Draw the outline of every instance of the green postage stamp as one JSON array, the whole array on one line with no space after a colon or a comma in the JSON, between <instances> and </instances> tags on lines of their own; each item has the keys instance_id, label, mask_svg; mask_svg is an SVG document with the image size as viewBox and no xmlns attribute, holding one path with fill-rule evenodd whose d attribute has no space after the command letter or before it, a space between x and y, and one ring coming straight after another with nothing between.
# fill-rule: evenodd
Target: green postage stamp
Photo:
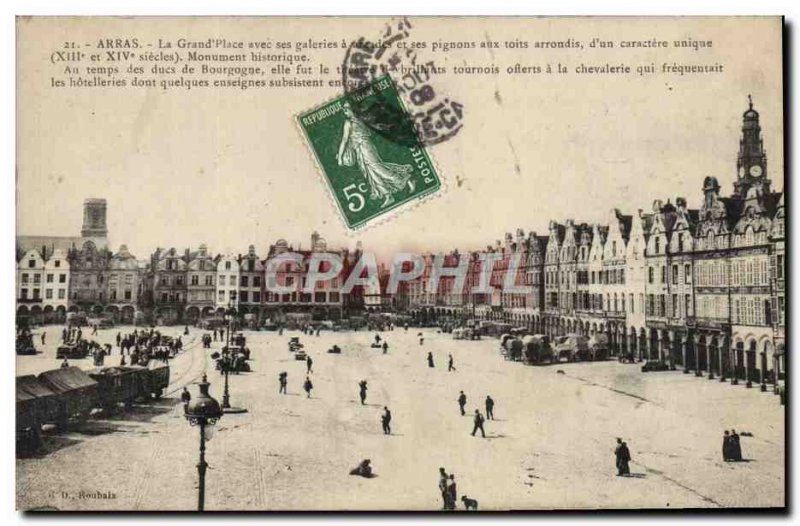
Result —
<instances>
[{"instance_id":1,"label":"green postage stamp","mask_svg":"<svg viewBox=\"0 0 800 526\"><path fill-rule=\"evenodd\" d=\"M394 84L386 74L371 83L303 113L297 116L298 123L314 155L347 227L353 230L362 228L411 202L416 202L439 191L443 185L424 146L417 140L412 121L405 109Z\"/></svg>"}]
</instances>

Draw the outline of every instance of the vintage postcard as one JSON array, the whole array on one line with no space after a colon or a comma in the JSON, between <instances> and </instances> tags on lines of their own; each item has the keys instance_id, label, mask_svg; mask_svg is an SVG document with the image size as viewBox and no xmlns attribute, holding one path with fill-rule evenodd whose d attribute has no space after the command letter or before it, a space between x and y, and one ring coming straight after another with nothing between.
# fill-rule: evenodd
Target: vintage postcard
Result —
<instances>
[{"instance_id":1,"label":"vintage postcard","mask_svg":"<svg viewBox=\"0 0 800 526\"><path fill-rule=\"evenodd\" d=\"M522 510L787 509L787 407L783 19L779 17L19 17L17 21L16 421L16 506L23 511L426 511L443 513Z\"/></svg>"}]
</instances>

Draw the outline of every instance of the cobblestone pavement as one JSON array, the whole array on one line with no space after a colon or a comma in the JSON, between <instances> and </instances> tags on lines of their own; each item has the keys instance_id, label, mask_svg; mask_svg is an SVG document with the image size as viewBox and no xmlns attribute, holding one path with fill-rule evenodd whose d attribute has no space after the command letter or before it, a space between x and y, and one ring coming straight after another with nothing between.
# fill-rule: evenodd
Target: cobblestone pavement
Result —
<instances>
[{"instance_id":1,"label":"cobblestone pavement","mask_svg":"<svg viewBox=\"0 0 800 526\"><path fill-rule=\"evenodd\" d=\"M418 345L416 328L383 333L391 348L387 354L369 347L374 333L323 333L319 338L293 333L247 332L253 373L231 376L232 404L247 407L248 413L223 416L209 441L206 510L263 510L263 509L436 509L441 505L437 487L439 466L454 474L461 494L479 500L481 509L784 506L784 410L774 395L675 372L640 373L639 366L613 362L529 366L505 361L498 352L498 340L454 341L450 336L427 331L424 346ZM17 506L22 509L48 505L71 510L193 510L196 505L198 431L186 423L177 397L182 384L195 381L211 360L195 342L200 332L193 330L187 352L172 362L172 395L107 420L92 420L66 434L46 437L46 454L17 461ZM312 397L307 399L302 391L306 367L286 350L289 337L299 335L314 360ZM726 463L721 460L722 431L733 428L754 436L742 436L745 463ZM496 402L494 421L486 421L487 439L469 436L475 407L484 412L483 401L489 393ZM614 449L616 437L624 437L633 453L632 477L615 477ZM349 476L348 471L364 458L370 458L377 477L371 479ZM383 436L379 418L385 405L392 409L392 436ZM217 372L209 372L212 395L221 401L223 380ZM288 371L289 395L278 395L278 372ZM358 381L369 381L367 406L358 402ZM460 389L468 395L467 416L461 416L456 401ZM24 362L42 357L19 357L18 375L35 366ZM453 353L456 372L447 372L447 353ZM335 343L343 349L341 356L325 353ZM430 369L425 358L431 350L437 367ZM114 338L117 330L105 331L101 338Z\"/></svg>"}]
</instances>

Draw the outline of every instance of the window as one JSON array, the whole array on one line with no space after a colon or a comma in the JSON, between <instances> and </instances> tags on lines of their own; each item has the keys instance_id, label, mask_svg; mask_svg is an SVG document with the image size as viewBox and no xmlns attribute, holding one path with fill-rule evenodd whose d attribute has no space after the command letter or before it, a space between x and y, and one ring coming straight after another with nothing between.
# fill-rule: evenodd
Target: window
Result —
<instances>
[{"instance_id":1,"label":"window","mask_svg":"<svg viewBox=\"0 0 800 526\"><path fill-rule=\"evenodd\" d=\"M253 279L253 287L260 287L261 285L261 281L260 276L254 276Z\"/></svg>"},{"instance_id":2,"label":"window","mask_svg":"<svg viewBox=\"0 0 800 526\"><path fill-rule=\"evenodd\" d=\"M665 266L661 266L660 270L661 284L666 283L666 268Z\"/></svg>"},{"instance_id":3,"label":"window","mask_svg":"<svg viewBox=\"0 0 800 526\"><path fill-rule=\"evenodd\" d=\"M59 283L66 283L66 274L62 274L64 273L60 274L59 275Z\"/></svg>"},{"instance_id":4,"label":"window","mask_svg":"<svg viewBox=\"0 0 800 526\"><path fill-rule=\"evenodd\" d=\"M678 266L676 265L672 265L672 270L671 268L672 273L671 280L672 284L677 284L678 282Z\"/></svg>"},{"instance_id":5,"label":"window","mask_svg":"<svg viewBox=\"0 0 800 526\"><path fill-rule=\"evenodd\" d=\"M678 238L678 250L679 252L683 252L683 245L684 247L683 240L683 234L681 233L679 233Z\"/></svg>"},{"instance_id":6,"label":"window","mask_svg":"<svg viewBox=\"0 0 800 526\"><path fill-rule=\"evenodd\" d=\"M662 294L663 295L659 295L659 306L658 315L663 317L666 313L666 296Z\"/></svg>"},{"instance_id":7,"label":"window","mask_svg":"<svg viewBox=\"0 0 800 526\"><path fill-rule=\"evenodd\" d=\"M231 290L230 293L230 300L232 301L236 301L237 297L237 291L233 290Z\"/></svg>"},{"instance_id":8,"label":"window","mask_svg":"<svg viewBox=\"0 0 800 526\"><path fill-rule=\"evenodd\" d=\"M654 271L653 267L648 267L648 283L652 284L654 279Z\"/></svg>"},{"instance_id":9,"label":"window","mask_svg":"<svg viewBox=\"0 0 800 526\"><path fill-rule=\"evenodd\" d=\"M225 264L225 270L231 270L231 263L230 261L226 261Z\"/></svg>"},{"instance_id":10,"label":"window","mask_svg":"<svg viewBox=\"0 0 800 526\"><path fill-rule=\"evenodd\" d=\"M27 273L23 273L21 276L21 283L25 284L29 283L29 276Z\"/></svg>"},{"instance_id":11,"label":"window","mask_svg":"<svg viewBox=\"0 0 800 526\"><path fill-rule=\"evenodd\" d=\"M691 297L690 293L685 295L685 300L684 313L687 317L692 315L691 308Z\"/></svg>"},{"instance_id":12,"label":"window","mask_svg":"<svg viewBox=\"0 0 800 526\"><path fill-rule=\"evenodd\" d=\"M49 288L45 290L45 299L49 300L52 299L53 295L53 293L52 295L53 290Z\"/></svg>"},{"instance_id":13,"label":"window","mask_svg":"<svg viewBox=\"0 0 800 526\"><path fill-rule=\"evenodd\" d=\"M261 296L260 292L257 291L252 293L252 301L255 303L260 303L261 301Z\"/></svg>"},{"instance_id":14,"label":"window","mask_svg":"<svg viewBox=\"0 0 800 526\"><path fill-rule=\"evenodd\" d=\"M34 259L30 259L28 262L28 267L31 268L35 268L36 263Z\"/></svg>"},{"instance_id":15,"label":"window","mask_svg":"<svg viewBox=\"0 0 800 526\"><path fill-rule=\"evenodd\" d=\"M161 297L161 301L163 302L167 302L168 300L168 295L166 292L162 292Z\"/></svg>"},{"instance_id":16,"label":"window","mask_svg":"<svg viewBox=\"0 0 800 526\"><path fill-rule=\"evenodd\" d=\"M48 273L46 276L46 283L53 283L53 280L54 276L52 273Z\"/></svg>"},{"instance_id":17,"label":"window","mask_svg":"<svg viewBox=\"0 0 800 526\"><path fill-rule=\"evenodd\" d=\"M205 278L205 285L208 286L213 286L214 284L214 276L210 275L206 275Z\"/></svg>"},{"instance_id":18,"label":"window","mask_svg":"<svg viewBox=\"0 0 800 526\"><path fill-rule=\"evenodd\" d=\"M62 289L64 288L58 290L58 299L61 300L65 299L66 293L66 289Z\"/></svg>"},{"instance_id":19,"label":"window","mask_svg":"<svg viewBox=\"0 0 800 526\"><path fill-rule=\"evenodd\" d=\"M673 294L671 299L672 307L672 317L675 318L679 317L679 305L678 298L677 294Z\"/></svg>"},{"instance_id":20,"label":"window","mask_svg":"<svg viewBox=\"0 0 800 526\"><path fill-rule=\"evenodd\" d=\"M316 292L314 295L314 301L318 303L324 303L326 300L326 296L325 292Z\"/></svg>"},{"instance_id":21,"label":"window","mask_svg":"<svg viewBox=\"0 0 800 526\"><path fill-rule=\"evenodd\" d=\"M248 286L249 281L248 276L244 275L243 274L240 278L240 286L243 287L248 287L249 285Z\"/></svg>"},{"instance_id":22,"label":"window","mask_svg":"<svg viewBox=\"0 0 800 526\"><path fill-rule=\"evenodd\" d=\"M184 283L184 277L183 275L180 275L176 276L176 285L178 286L182 286Z\"/></svg>"},{"instance_id":23,"label":"window","mask_svg":"<svg viewBox=\"0 0 800 526\"><path fill-rule=\"evenodd\" d=\"M112 300L116 300L117 298L117 290L115 289L111 289L110 294L110 299Z\"/></svg>"},{"instance_id":24,"label":"window","mask_svg":"<svg viewBox=\"0 0 800 526\"><path fill-rule=\"evenodd\" d=\"M124 299L127 300L131 300L132 298L132 290L130 289L126 289L124 292Z\"/></svg>"},{"instance_id":25,"label":"window","mask_svg":"<svg viewBox=\"0 0 800 526\"><path fill-rule=\"evenodd\" d=\"M219 290L218 293L218 302L224 302L225 298L225 291L223 290Z\"/></svg>"},{"instance_id":26,"label":"window","mask_svg":"<svg viewBox=\"0 0 800 526\"><path fill-rule=\"evenodd\" d=\"M292 286L294 283L294 277L290 276L286 276L285 279L285 286Z\"/></svg>"},{"instance_id":27,"label":"window","mask_svg":"<svg viewBox=\"0 0 800 526\"><path fill-rule=\"evenodd\" d=\"M240 294L240 300L243 302L248 302L248 292L246 291L242 291Z\"/></svg>"},{"instance_id":28,"label":"window","mask_svg":"<svg viewBox=\"0 0 800 526\"><path fill-rule=\"evenodd\" d=\"M220 275L219 278L219 286L225 286L226 282L226 276L224 275Z\"/></svg>"},{"instance_id":29,"label":"window","mask_svg":"<svg viewBox=\"0 0 800 526\"><path fill-rule=\"evenodd\" d=\"M784 277L784 256L780 254L779 253L776 257L776 273L777 279L783 279Z\"/></svg>"},{"instance_id":30,"label":"window","mask_svg":"<svg viewBox=\"0 0 800 526\"><path fill-rule=\"evenodd\" d=\"M251 259L251 260L248 261L248 270L252 272L255 270L255 261Z\"/></svg>"},{"instance_id":31,"label":"window","mask_svg":"<svg viewBox=\"0 0 800 526\"><path fill-rule=\"evenodd\" d=\"M20 290L20 299L24 300L28 299L28 289L24 288Z\"/></svg>"},{"instance_id":32,"label":"window","mask_svg":"<svg viewBox=\"0 0 800 526\"><path fill-rule=\"evenodd\" d=\"M199 276L195 274L191 276L191 285L193 286L197 286L199 283Z\"/></svg>"},{"instance_id":33,"label":"window","mask_svg":"<svg viewBox=\"0 0 800 526\"><path fill-rule=\"evenodd\" d=\"M654 241L654 253L657 254L660 252L660 238L658 237L656 237Z\"/></svg>"},{"instance_id":34,"label":"window","mask_svg":"<svg viewBox=\"0 0 800 526\"><path fill-rule=\"evenodd\" d=\"M691 283L691 269L690 264L685 264L684 267L684 283L687 284Z\"/></svg>"},{"instance_id":35,"label":"window","mask_svg":"<svg viewBox=\"0 0 800 526\"><path fill-rule=\"evenodd\" d=\"M329 302L333 303L337 303L340 301L339 298L339 293L337 292L330 292L329 295Z\"/></svg>"},{"instance_id":36,"label":"window","mask_svg":"<svg viewBox=\"0 0 800 526\"><path fill-rule=\"evenodd\" d=\"M54 261L54 265L56 268L60 268L61 264L61 262L60 260L56 260Z\"/></svg>"}]
</instances>

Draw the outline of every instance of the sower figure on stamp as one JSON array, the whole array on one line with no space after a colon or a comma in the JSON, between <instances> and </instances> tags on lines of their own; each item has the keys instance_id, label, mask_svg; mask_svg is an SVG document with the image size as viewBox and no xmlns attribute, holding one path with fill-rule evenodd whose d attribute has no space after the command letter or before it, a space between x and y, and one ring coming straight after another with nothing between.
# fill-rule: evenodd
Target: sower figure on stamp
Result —
<instances>
[{"instance_id":1,"label":"sower figure on stamp","mask_svg":"<svg viewBox=\"0 0 800 526\"><path fill-rule=\"evenodd\" d=\"M345 103L341 108L346 118L343 127L343 133L337 155L337 163L341 166L357 166L368 183L370 190L370 198L374 200L383 199L382 209L394 202L393 194L407 186L412 194L415 188L414 183L411 179L413 172L413 167L409 164L402 165L383 161L373 143L370 130L353 112L349 104Z\"/></svg>"}]
</instances>

